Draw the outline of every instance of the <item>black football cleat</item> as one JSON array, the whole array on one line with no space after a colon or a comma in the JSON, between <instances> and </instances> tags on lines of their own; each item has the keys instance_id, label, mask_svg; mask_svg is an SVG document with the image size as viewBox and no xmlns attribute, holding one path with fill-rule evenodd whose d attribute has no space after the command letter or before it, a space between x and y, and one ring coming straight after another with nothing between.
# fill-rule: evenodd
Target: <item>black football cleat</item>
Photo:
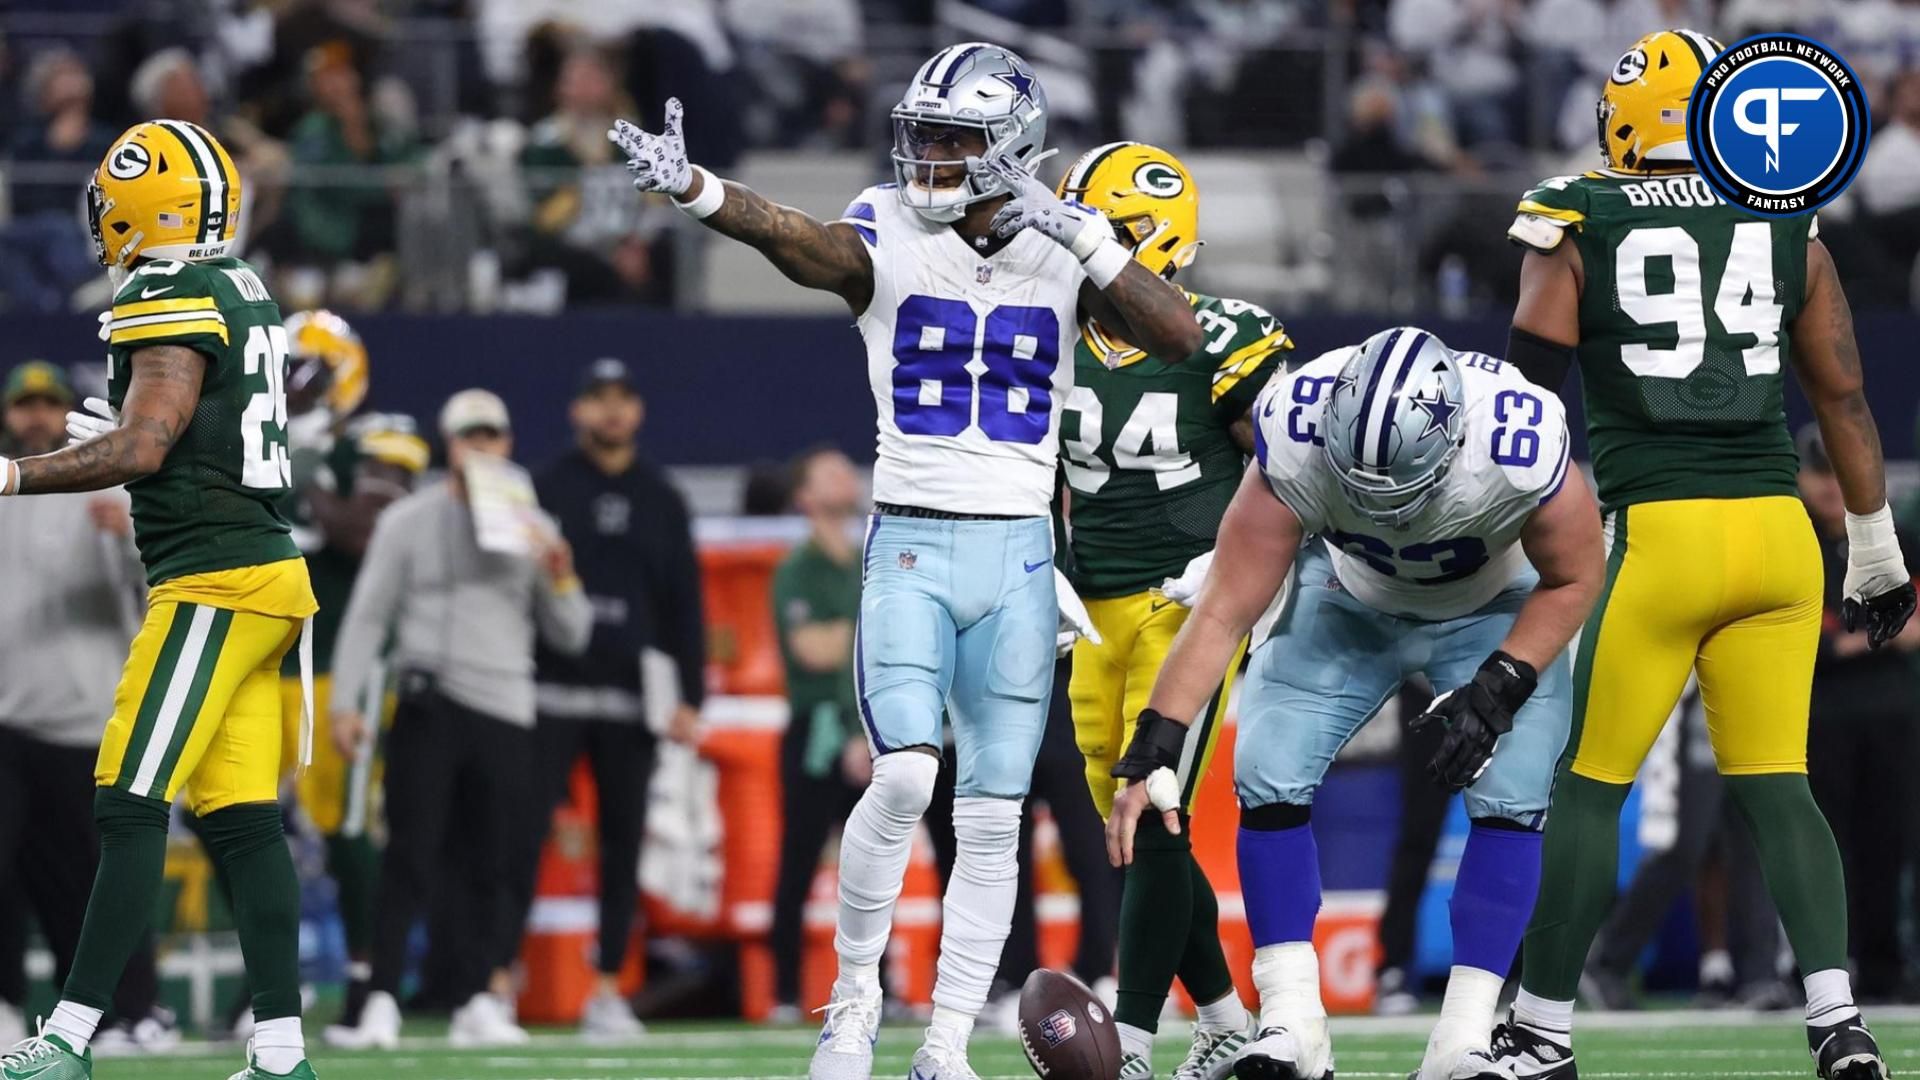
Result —
<instances>
[{"instance_id":1,"label":"black football cleat","mask_svg":"<svg viewBox=\"0 0 1920 1080\"><path fill-rule=\"evenodd\" d=\"M1809 1046L1819 1080L1888 1080L1889 1072L1875 1040L1860 1018L1856 1017L1833 1025L1808 1028Z\"/></svg>"},{"instance_id":2,"label":"black football cleat","mask_svg":"<svg viewBox=\"0 0 1920 1080\"><path fill-rule=\"evenodd\" d=\"M1496 1026L1490 1040L1491 1054L1497 1064L1510 1070L1516 1080L1577 1080L1578 1075L1569 1037L1564 1034L1545 1031L1517 1021L1510 1012L1508 1020Z\"/></svg>"}]
</instances>

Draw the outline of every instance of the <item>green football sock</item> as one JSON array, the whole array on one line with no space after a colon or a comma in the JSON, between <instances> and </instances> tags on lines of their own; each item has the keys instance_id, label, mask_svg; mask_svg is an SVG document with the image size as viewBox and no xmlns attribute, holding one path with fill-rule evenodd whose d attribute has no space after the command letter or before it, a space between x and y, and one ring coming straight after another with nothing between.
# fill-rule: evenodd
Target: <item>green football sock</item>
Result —
<instances>
[{"instance_id":1,"label":"green football sock","mask_svg":"<svg viewBox=\"0 0 1920 1080\"><path fill-rule=\"evenodd\" d=\"M253 998L256 1022L299 1016L301 1007L298 968L299 894L297 878L283 832L279 806L272 803L248 803L215 811L202 817L202 838L224 868L231 888L236 925Z\"/></svg>"},{"instance_id":2,"label":"green football sock","mask_svg":"<svg viewBox=\"0 0 1920 1080\"><path fill-rule=\"evenodd\" d=\"M337 887L339 909L347 951L350 958L365 959L370 955L379 863L379 853L368 836L332 835L326 839L327 868Z\"/></svg>"},{"instance_id":3,"label":"green football sock","mask_svg":"<svg viewBox=\"0 0 1920 1080\"><path fill-rule=\"evenodd\" d=\"M1191 861L1190 838L1184 829L1178 837L1167 832L1157 813L1142 815L1134 841L1134 860L1126 870L1120 916L1120 939L1116 1022L1149 1032L1157 1032L1160 1013L1188 946L1187 932L1194 910L1193 879L1187 868Z\"/></svg>"},{"instance_id":4,"label":"green football sock","mask_svg":"<svg viewBox=\"0 0 1920 1080\"><path fill-rule=\"evenodd\" d=\"M1618 864L1619 816L1631 785L1610 784L1562 770L1554 786L1543 843L1541 889L1524 941L1522 987L1532 995L1554 1001L1573 1001L1590 945L1603 922L1614 898Z\"/></svg>"},{"instance_id":5,"label":"green football sock","mask_svg":"<svg viewBox=\"0 0 1920 1080\"><path fill-rule=\"evenodd\" d=\"M1192 899L1189 935L1178 968L1179 979L1197 1006L1220 1000L1235 990L1218 931L1218 902L1207 876L1191 851L1189 843L1186 859Z\"/></svg>"},{"instance_id":6,"label":"green football sock","mask_svg":"<svg viewBox=\"0 0 1920 1080\"><path fill-rule=\"evenodd\" d=\"M1832 832L1813 796L1805 773L1725 776L1726 787L1747 824L1757 848L1764 876L1802 973L1847 967L1848 914L1842 863Z\"/></svg>"},{"instance_id":7,"label":"green football sock","mask_svg":"<svg viewBox=\"0 0 1920 1080\"><path fill-rule=\"evenodd\" d=\"M163 801L135 796L114 788L99 788L96 793L94 813L101 837L101 855L72 967L63 990L63 999L91 1008L108 1011L125 965L147 932L162 882L170 807Z\"/></svg>"}]
</instances>

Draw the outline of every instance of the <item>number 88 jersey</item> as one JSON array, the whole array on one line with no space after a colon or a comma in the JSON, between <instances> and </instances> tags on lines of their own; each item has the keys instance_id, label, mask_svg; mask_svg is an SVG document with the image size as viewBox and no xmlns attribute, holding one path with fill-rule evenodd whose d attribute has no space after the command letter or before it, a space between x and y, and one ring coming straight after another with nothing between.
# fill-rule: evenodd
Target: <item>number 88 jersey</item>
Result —
<instances>
[{"instance_id":1,"label":"number 88 jersey","mask_svg":"<svg viewBox=\"0 0 1920 1080\"><path fill-rule=\"evenodd\" d=\"M1456 352L1465 402L1414 403L1430 410L1462 409L1462 441L1438 483L1439 490L1403 528L1382 526L1352 507L1324 449L1322 421L1331 388L1356 349L1351 346L1326 353L1274 380L1255 404L1255 457L1276 496L1300 518L1305 533L1324 539L1342 585L1363 603L1385 613L1431 620L1455 618L1482 608L1529 568L1518 540L1530 514L1560 491L1570 464L1569 432L1563 407L1557 398L1526 381L1513 367L1482 353ZM1444 425L1446 414L1429 411Z\"/></svg>"},{"instance_id":2,"label":"number 88 jersey","mask_svg":"<svg viewBox=\"0 0 1920 1080\"><path fill-rule=\"evenodd\" d=\"M122 409L131 379L131 356L139 350L161 345L191 348L205 359L198 406L159 470L128 485L137 546L151 586L181 576L259 565L299 557L288 524L276 506L290 485L285 388L287 342L278 307L255 272L239 258L220 258L203 262L159 260L143 263L117 293L107 326L109 403Z\"/></svg>"}]
</instances>

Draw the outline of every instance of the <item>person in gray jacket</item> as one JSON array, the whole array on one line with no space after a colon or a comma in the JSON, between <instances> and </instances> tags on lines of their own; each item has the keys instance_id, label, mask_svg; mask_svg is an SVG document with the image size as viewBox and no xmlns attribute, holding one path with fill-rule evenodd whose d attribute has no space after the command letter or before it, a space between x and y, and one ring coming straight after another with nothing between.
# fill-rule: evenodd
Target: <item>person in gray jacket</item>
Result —
<instances>
[{"instance_id":1,"label":"person in gray jacket","mask_svg":"<svg viewBox=\"0 0 1920 1080\"><path fill-rule=\"evenodd\" d=\"M55 986L62 984L73 961L100 846L93 815L95 756L113 704L113 673L121 667L138 624L145 577L133 545L128 495L117 490L7 501L0 513L0 597L5 597L5 618L0 620L0 881L20 881L24 887L0 891L0 1046L23 1037L25 917L32 910L55 959ZM76 397L63 367L31 360L12 368L4 382L0 454L48 453L65 443L64 416ZM115 1022L102 1027L98 1044L129 1050L161 1049L179 1039L170 1013L158 1007L154 954L149 942L130 961L114 999Z\"/></svg>"},{"instance_id":2,"label":"person in gray jacket","mask_svg":"<svg viewBox=\"0 0 1920 1080\"><path fill-rule=\"evenodd\" d=\"M511 839L529 802L535 714L534 651L537 637L561 653L579 653L589 644L593 616L563 537L531 504L531 485L505 461L512 449L509 414L497 395L469 389L450 397L439 418L448 454L448 476L395 503L378 519L337 640L333 674L338 685L361 685L391 632L390 667L399 673L399 702L386 747L385 795L389 837L382 865L370 994L351 1042L358 1046L393 1047L401 1029L397 1000L410 930L439 886L446 840L457 831L474 859L459 887L475 900L480 938L460 951L473 959L461 978L450 1036L456 1045L508 1045L527 1039L513 1018L508 970L520 937L511 902ZM349 757L372 734L366 717L338 706L331 715L335 740ZM501 502L512 504L516 474L528 505L506 515L508 542L501 542Z\"/></svg>"}]
</instances>

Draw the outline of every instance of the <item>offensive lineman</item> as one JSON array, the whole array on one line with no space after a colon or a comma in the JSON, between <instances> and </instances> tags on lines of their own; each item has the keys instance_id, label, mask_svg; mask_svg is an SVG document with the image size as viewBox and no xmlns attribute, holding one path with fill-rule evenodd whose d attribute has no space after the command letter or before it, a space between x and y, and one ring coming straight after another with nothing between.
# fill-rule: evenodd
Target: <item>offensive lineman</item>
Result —
<instances>
[{"instance_id":1,"label":"offensive lineman","mask_svg":"<svg viewBox=\"0 0 1920 1080\"><path fill-rule=\"evenodd\" d=\"M1594 602L1604 570L1598 515L1579 469L1569 467L1569 437L1561 404L1491 356L1452 352L1427 332L1403 326L1318 358L1275 381L1257 402L1256 457L1222 523L1214 564L1164 666L1120 769L1148 779L1122 792L1109 825L1109 849L1120 860L1133 858L1136 822L1150 804L1176 830L1169 782L1191 723L1207 703L1241 640L1298 562L1299 577L1270 638L1256 645L1243 693L1235 775L1242 812L1239 858L1261 1008L1258 1036L1233 1066L1240 1080L1324 1080L1334 1069L1311 934L1321 898L1310 803L1337 751L1413 672L1424 671L1441 694L1416 723L1440 722L1448 729L1430 770L1450 790L1464 790L1471 826L1451 905L1455 966L1417 1080L1506 1080L1489 1055L1487 1030L1539 881L1542 819L1570 720L1569 666L1561 654Z\"/></svg>"},{"instance_id":2,"label":"offensive lineman","mask_svg":"<svg viewBox=\"0 0 1920 1080\"><path fill-rule=\"evenodd\" d=\"M1887 1069L1854 1004L1848 970L1845 889L1838 849L1805 778L1811 680L1822 618L1822 555L1795 486L1796 456L1783 413L1783 362L1792 364L1815 414L1845 496L1849 545L1842 618L1877 648L1901 632L1916 602L1888 508L1879 436L1866 402L1849 308L1814 217L1756 218L1724 203L1693 171L1683 123L1693 86L1722 45L1684 28L1648 34L1622 55L1597 105L1604 170L1546 180L1523 198L1508 237L1527 248L1507 358L1544 387L1558 388L1576 358L1584 384L1596 483L1607 518L1607 584L1575 657L1575 727L1554 793L1543 884L1511 1020L1494 1034L1495 1047L1518 1078L1575 1078L1571 1029L1578 976L1612 897L1620 809L1635 775L1688 678L1697 672L1717 764L1751 831L1806 986L1808 1043L1820 1078L1882 1080Z\"/></svg>"},{"instance_id":3,"label":"offensive lineman","mask_svg":"<svg viewBox=\"0 0 1920 1080\"><path fill-rule=\"evenodd\" d=\"M1188 294L1207 339L1198 353L1177 365L1149 356L1091 318L1084 321L1075 351L1075 385L1067 400L1061 445L1071 521L1072 581L1098 633L1075 646L1070 691L1075 728L1094 802L1104 817L1111 813L1118 780L1111 773L1122 751L1204 573L1219 525L1253 445L1251 405L1293 345L1275 317L1250 302ZM1153 1034L1176 973L1199 1008L1193 1043L1174 1080L1217 1080L1245 1042L1247 1021L1219 940L1216 898L1184 832L1170 833L1153 817L1141 824L1121 909L1117 1020L1123 1051L1119 1080L1150 1079ZM1068 169L1057 192L1103 213L1135 258L1169 281L1198 251L1198 190L1185 166L1165 149L1122 141L1091 149ZM1189 813L1213 751L1239 655L1194 726L1179 774L1182 815Z\"/></svg>"},{"instance_id":4,"label":"offensive lineman","mask_svg":"<svg viewBox=\"0 0 1920 1080\"><path fill-rule=\"evenodd\" d=\"M837 222L823 223L689 164L680 132L681 105L669 99L660 136L621 121L609 135L626 153L638 189L664 193L711 229L753 246L798 284L834 292L847 302L865 342L880 434L856 648L857 692L875 760L872 781L844 827L836 942L841 967L810 1069L811 1080L868 1080L880 1014L879 966L909 854L912 831L930 800L938 765L943 707L951 711L958 762L954 814L958 856L946 897L933 1019L912 1066L918 1080L976 1080L965 1051L1011 923L1019 818L1048 705L1059 612L1081 608L1070 589L1054 582L1051 517L1059 410L1073 383L1072 336L1083 310L1160 358L1186 358L1204 343L1187 299L1129 255L1097 213L1061 200L1031 174L1044 152L1046 97L1030 66L1010 50L977 41L948 47L920 67L895 110L894 182L862 191Z\"/></svg>"},{"instance_id":5,"label":"offensive lineman","mask_svg":"<svg viewBox=\"0 0 1920 1080\"><path fill-rule=\"evenodd\" d=\"M109 403L120 419L108 432L47 455L0 462L0 495L95 490L126 483L150 593L144 624L132 644L95 770L102 854L72 971L42 1032L0 1054L0 1079L87 1080L93 1075L89 1044L129 952L146 931L160 886L171 802L183 790L229 883L257 1020L246 1067L231 1080L313 1079L301 1032L298 960L299 893L277 801L281 766L280 665L316 608L306 566L276 505L289 485L285 389L287 342L278 307L252 268L230 255L240 204L240 180L232 159L214 137L194 124L164 120L136 124L117 140L88 183L87 202L96 255L118 287L108 325Z\"/></svg>"}]
</instances>

